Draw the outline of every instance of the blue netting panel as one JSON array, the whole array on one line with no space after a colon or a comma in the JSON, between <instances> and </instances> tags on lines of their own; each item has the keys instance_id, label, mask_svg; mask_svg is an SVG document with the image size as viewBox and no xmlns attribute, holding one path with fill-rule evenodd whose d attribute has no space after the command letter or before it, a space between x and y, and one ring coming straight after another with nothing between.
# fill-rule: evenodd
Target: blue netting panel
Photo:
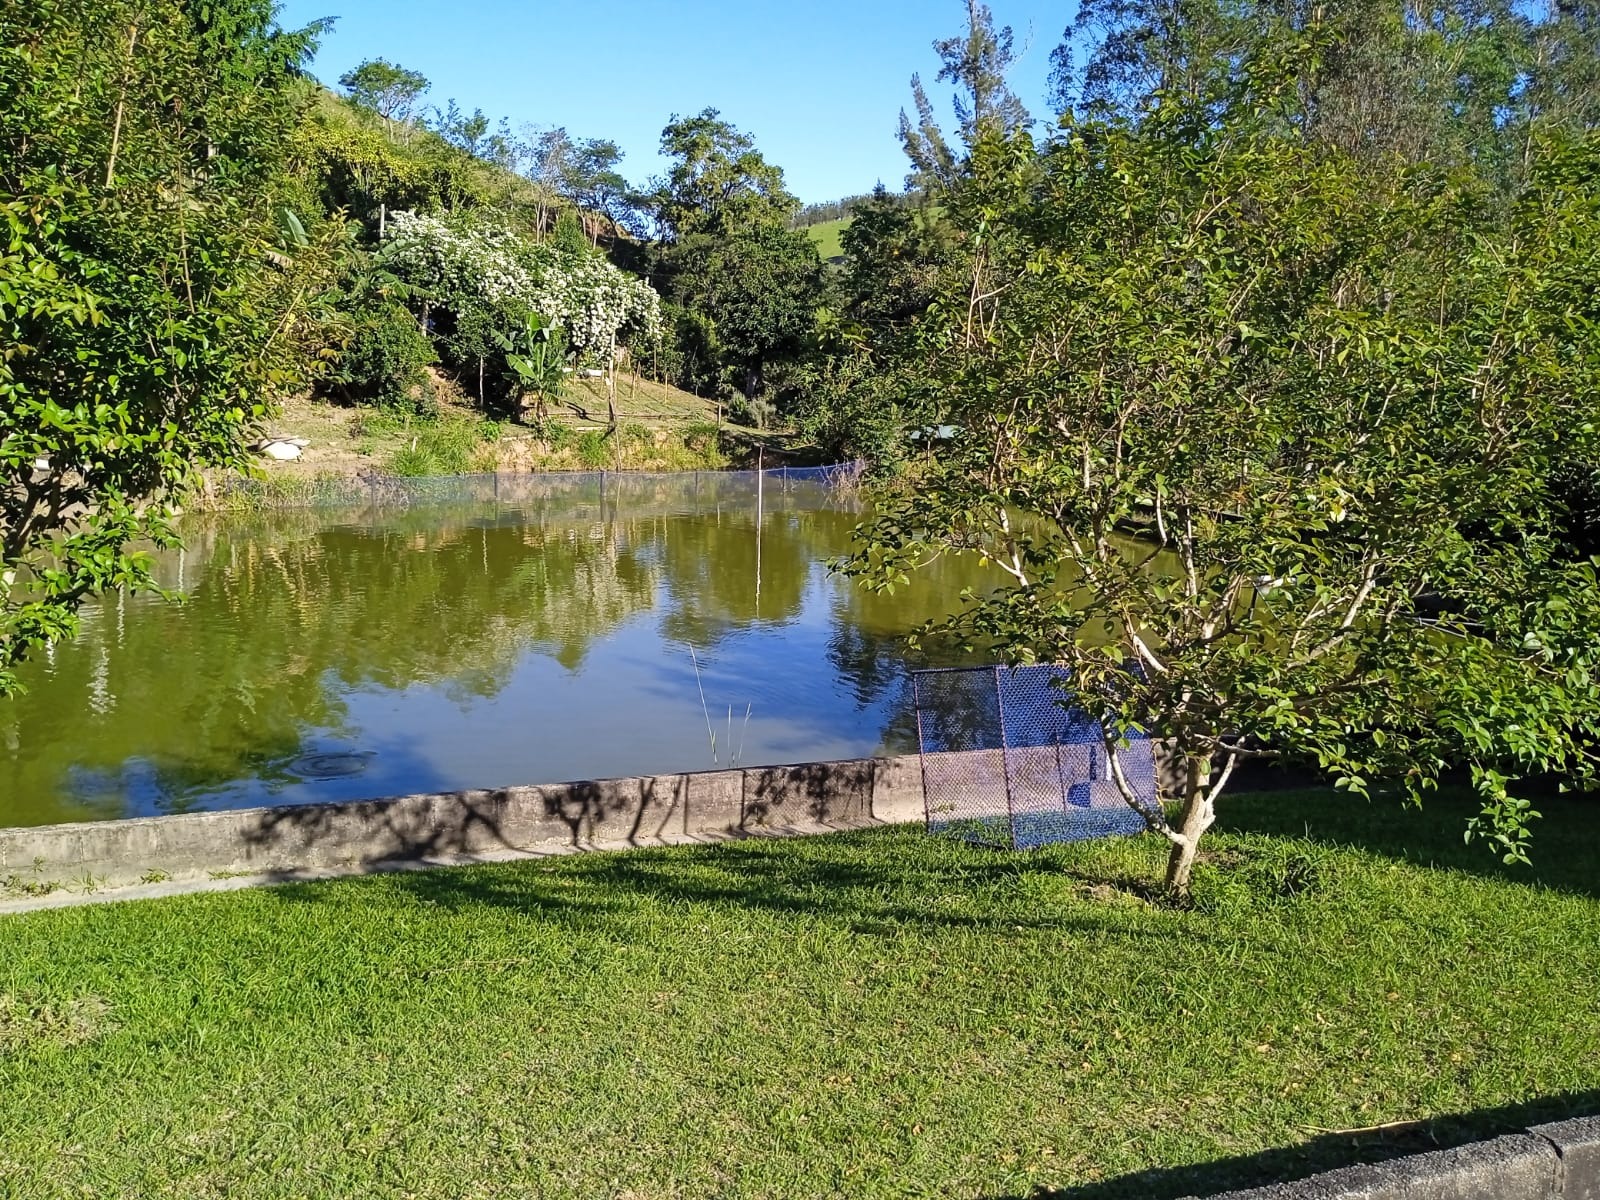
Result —
<instances>
[{"instance_id":1,"label":"blue netting panel","mask_svg":"<svg viewBox=\"0 0 1600 1200\"><path fill-rule=\"evenodd\" d=\"M928 830L948 834L976 842L1008 847L1013 845L998 692L992 670L914 671L913 680Z\"/></svg>"},{"instance_id":2,"label":"blue netting panel","mask_svg":"<svg viewBox=\"0 0 1600 1200\"><path fill-rule=\"evenodd\" d=\"M1110 769L1099 720L1066 702L1066 675L1059 667L1037 666L1020 668L981 668L915 672L914 683L929 830L987 843L1020 848L1144 831L1147 822L1125 799ZM1140 735L1115 751L1117 762L1142 808L1152 811L1158 803L1154 760L1150 741Z\"/></svg>"}]
</instances>

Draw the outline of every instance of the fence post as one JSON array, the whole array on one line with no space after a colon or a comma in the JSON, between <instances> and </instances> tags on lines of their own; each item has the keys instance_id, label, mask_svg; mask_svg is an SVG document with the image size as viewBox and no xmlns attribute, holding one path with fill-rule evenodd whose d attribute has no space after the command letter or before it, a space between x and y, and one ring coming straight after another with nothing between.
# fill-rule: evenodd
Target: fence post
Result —
<instances>
[{"instance_id":1,"label":"fence post","mask_svg":"<svg viewBox=\"0 0 1600 1200\"><path fill-rule=\"evenodd\" d=\"M1010 753L1010 738L1006 723L1005 708L1000 673L1001 667L996 665L993 671L1002 746L1002 760L1007 808L1007 828L1009 848L1016 850L1016 816L1012 791L1012 773Z\"/></svg>"},{"instance_id":2,"label":"fence post","mask_svg":"<svg viewBox=\"0 0 1600 1200\"><path fill-rule=\"evenodd\" d=\"M932 823L931 803L928 784L927 753L925 746L919 678L917 672L911 672L911 679L913 690L913 704L917 729L919 769L922 779L924 799L925 827L931 831Z\"/></svg>"}]
</instances>

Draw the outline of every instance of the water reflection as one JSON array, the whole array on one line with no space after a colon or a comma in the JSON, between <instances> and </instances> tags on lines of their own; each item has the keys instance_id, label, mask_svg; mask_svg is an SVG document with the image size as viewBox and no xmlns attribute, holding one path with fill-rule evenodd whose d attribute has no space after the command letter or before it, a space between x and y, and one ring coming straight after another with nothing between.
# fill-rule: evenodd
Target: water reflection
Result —
<instances>
[{"instance_id":1,"label":"water reflection","mask_svg":"<svg viewBox=\"0 0 1600 1200\"><path fill-rule=\"evenodd\" d=\"M753 484L711 475L673 479L510 480L420 505L285 513L243 520L190 522L187 549L160 559L162 581L187 593L183 604L115 595L86 613L80 639L26 668L27 695L0 705L0 823L22 824L710 767L707 715L717 729L720 765L741 741L746 764L861 755L913 744L903 633L954 604L962 589L984 583L975 563L946 561L893 597L875 597L827 575L825 561L847 550L858 509L813 483L767 489L758 536ZM700 654L704 709L686 645Z\"/></svg>"}]
</instances>

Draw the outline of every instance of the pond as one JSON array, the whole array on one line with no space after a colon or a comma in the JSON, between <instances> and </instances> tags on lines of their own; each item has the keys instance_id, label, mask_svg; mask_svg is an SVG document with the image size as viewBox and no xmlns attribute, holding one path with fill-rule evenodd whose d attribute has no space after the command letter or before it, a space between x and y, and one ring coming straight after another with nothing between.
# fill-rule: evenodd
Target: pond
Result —
<instances>
[{"instance_id":1,"label":"pond","mask_svg":"<svg viewBox=\"0 0 1600 1200\"><path fill-rule=\"evenodd\" d=\"M0 704L0 825L26 825L726 767L853 757L915 749L903 635L925 619L950 611L964 588L985 586L984 571L972 560L943 560L891 597L879 597L829 573L827 561L847 551L861 506L823 484L766 478L759 525L753 476L705 473L680 476L508 476L465 479L397 504L379 496L360 505L186 521L184 550L158 556L158 578L184 600L113 594L85 611L79 638L24 666L25 695Z\"/></svg>"}]
</instances>

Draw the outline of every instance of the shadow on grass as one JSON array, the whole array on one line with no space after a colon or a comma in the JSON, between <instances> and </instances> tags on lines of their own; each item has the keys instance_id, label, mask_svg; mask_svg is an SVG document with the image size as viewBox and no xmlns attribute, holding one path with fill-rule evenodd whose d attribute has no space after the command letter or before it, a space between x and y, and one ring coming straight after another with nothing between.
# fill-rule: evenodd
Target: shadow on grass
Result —
<instances>
[{"instance_id":1,"label":"shadow on grass","mask_svg":"<svg viewBox=\"0 0 1600 1200\"><path fill-rule=\"evenodd\" d=\"M1531 1125L1600 1113L1600 1089L1559 1094L1525 1103L1444 1116L1395 1129L1368 1133L1333 1133L1317 1135L1300 1144L1203 1164L1138 1172L1093 1184L1055 1190L1043 1189L1024 1195L996 1196L989 1200L1176 1200L1300 1179L1340 1167L1376 1163L1524 1130Z\"/></svg>"},{"instance_id":2,"label":"shadow on grass","mask_svg":"<svg viewBox=\"0 0 1600 1200\"><path fill-rule=\"evenodd\" d=\"M1399 794L1375 794L1371 800L1328 789L1304 791L1267 791L1227 795L1219 804L1219 831L1287 837L1305 837L1320 842L1364 850L1420 866L1451 869L1526 886L1541 886L1589 897L1600 897L1600 796L1546 795L1533 801L1541 816L1532 826L1531 865L1506 865L1484 841L1465 842L1467 823L1480 807L1470 791L1446 790L1426 798L1421 808L1410 806Z\"/></svg>"},{"instance_id":3,"label":"shadow on grass","mask_svg":"<svg viewBox=\"0 0 1600 1200\"><path fill-rule=\"evenodd\" d=\"M748 838L692 847L657 848L547 860L543 868L530 863L491 864L392 874L384 884L424 903L448 909L494 906L557 922L581 923L609 917L625 920L638 912L641 901L673 906L696 905L830 922L864 935L893 935L902 931L971 930L1000 934L1030 931L1088 931L1111 937L1182 939L1193 944L1212 940L1203 930L1126 920L1126 905L1145 906L1143 881L1115 872L1083 869L1056 856L985 850L929 838L918 830L888 828L851 836L799 839ZM1024 911L1002 898L1009 888L1045 877L1088 898L1113 902L1069 916ZM274 891L290 903L337 903L345 880L291 885Z\"/></svg>"}]
</instances>

